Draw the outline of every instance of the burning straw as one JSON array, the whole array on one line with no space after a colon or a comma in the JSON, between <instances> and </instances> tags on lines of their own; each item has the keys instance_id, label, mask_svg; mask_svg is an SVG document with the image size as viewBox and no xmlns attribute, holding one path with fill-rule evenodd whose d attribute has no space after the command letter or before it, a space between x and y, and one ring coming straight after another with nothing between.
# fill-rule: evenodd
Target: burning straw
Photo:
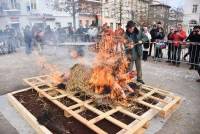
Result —
<instances>
[{"instance_id":1,"label":"burning straw","mask_svg":"<svg viewBox=\"0 0 200 134\"><path fill-rule=\"evenodd\" d=\"M127 72L129 63L123 51L120 52L116 51L116 47L120 45L122 49L125 42L125 39L122 37L116 37L112 34L105 34L102 38L98 44L99 48L93 63L92 62L92 66L88 66L84 64L76 64L72 67L68 73L62 73L58 71L56 67L45 63L46 61L43 59L42 61L45 68L49 70L53 83L58 85L62 83L66 85L64 89L68 92L76 92L83 91L89 94L93 94L97 98L102 98L96 96L101 96L105 98L105 94L110 100L121 102L123 103L127 101L127 91L129 94L134 93L134 89L129 86L129 83L132 82L137 72Z\"/></svg>"}]
</instances>

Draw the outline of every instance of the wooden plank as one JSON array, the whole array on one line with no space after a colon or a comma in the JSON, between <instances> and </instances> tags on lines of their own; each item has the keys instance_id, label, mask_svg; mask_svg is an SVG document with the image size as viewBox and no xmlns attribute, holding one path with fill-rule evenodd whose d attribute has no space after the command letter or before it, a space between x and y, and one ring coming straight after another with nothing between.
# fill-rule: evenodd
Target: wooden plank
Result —
<instances>
[{"instance_id":1,"label":"wooden plank","mask_svg":"<svg viewBox=\"0 0 200 134\"><path fill-rule=\"evenodd\" d=\"M127 125L120 121L110 116L108 116L104 118L108 119L107 120L120 127L120 128L128 130L129 129L128 125Z\"/></svg>"},{"instance_id":2,"label":"wooden plank","mask_svg":"<svg viewBox=\"0 0 200 134\"><path fill-rule=\"evenodd\" d=\"M68 96L68 94L64 94L51 98L54 99L60 99Z\"/></svg>"},{"instance_id":3,"label":"wooden plank","mask_svg":"<svg viewBox=\"0 0 200 134\"><path fill-rule=\"evenodd\" d=\"M153 108L160 111L163 109L155 105L153 105L149 103L142 101L137 101L137 102L142 104L151 108Z\"/></svg>"},{"instance_id":4,"label":"wooden plank","mask_svg":"<svg viewBox=\"0 0 200 134\"><path fill-rule=\"evenodd\" d=\"M16 93L17 92L13 92L11 95L10 92L7 96L9 101L16 109L24 118L36 131L39 134L53 134L44 126L40 125L35 117L20 103L19 102L12 94ZM28 90L26 89L24 90L22 91L24 91ZM19 93L18 91L17 93Z\"/></svg>"},{"instance_id":5,"label":"wooden plank","mask_svg":"<svg viewBox=\"0 0 200 134\"><path fill-rule=\"evenodd\" d=\"M100 116L96 116L98 117L92 119L92 120L89 121L89 123L95 123L103 119L103 118L107 118L105 117L109 116L114 113L118 111L120 109L115 108L117 109L113 109L105 113L102 112L92 107L93 106L86 105L86 109L87 108L94 112L98 114Z\"/></svg>"},{"instance_id":6,"label":"wooden plank","mask_svg":"<svg viewBox=\"0 0 200 134\"><path fill-rule=\"evenodd\" d=\"M139 116L124 109L120 109L119 111L135 119L140 120L142 119L141 116Z\"/></svg>"},{"instance_id":7,"label":"wooden plank","mask_svg":"<svg viewBox=\"0 0 200 134\"><path fill-rule=\"evenodd\" d=\"M150 97L148 98L154 99L158 101L166 104L170 103L166 101L166 100L155 97L151 95L147 97ZM139 94L144 95L145 95L145 93L139 92Z\"/></svg>"},{"instance_id":8,"label":"wooden plank","mask_svg":"<svg viewBox=\"0 0 200 134\"><path fill-rule=\"evenodd\" d=\"M97 133L102 134L107 134L105 131L93 124L88 123L88 120L87 120L80 115L75 112L71 111L73 110L68 110L69 115L70 114L75 118L88 127Z\"/></svg>"},{"instance_id":9,"label":"wooden plank","mask_svg":"<svg viewBox=\"0 0 200 134\"><path fill-rule=\"evenodd\" d=\"M31 89L35 90L31 87L28 87L28 88L17 90L10 93L8 93L12 95L14 94L21 93L19 92L27 91Z\"/></svg>"},{"instance_id":10,"label":"wooden plank","mask_svg":"<svg viewBox=\"0 0 200 134\"><path fill-rule=\"evenodd\" d=\"M123 134L130 134L136 132L137 132L146 125L146 123L150 122L147 120L149 119L145 119L144 117L144 119L140 121L133 126L129 127L129 129Z\"/></svg>"},{"instance_id":11,"label":"wooden plank","mask_svg":"<svg viewBox=\"0 0 200 134\"><path fill-rule=\"evenodd\" d=\"M139 101L144 99L150 96L154 93L156 92L153 90L149 92L138 98L136 99Z\"/></svg>"},{"instance_id":12,"label":"wooden plank","mask_svg":"<svg viewBox=\"0 0 200 134\"><path fill-rule=\"evenodd\" d=\"M165 108L161 111L160 112L160 116L164 118L167 118L180 106L181 102L181 98L177 96L171 103L164 107Z\"/></svg>"},{"instance_id":13,"label":"wooden plank","mask_svg":"<svg viewBox=\"0 0 200 134\"><path fill-rule=\"evenodd\" d=\"M135 134L144 134L146 130L145 128L140 128L139 130L134 133Z\"/></svg>"}]
</instances>

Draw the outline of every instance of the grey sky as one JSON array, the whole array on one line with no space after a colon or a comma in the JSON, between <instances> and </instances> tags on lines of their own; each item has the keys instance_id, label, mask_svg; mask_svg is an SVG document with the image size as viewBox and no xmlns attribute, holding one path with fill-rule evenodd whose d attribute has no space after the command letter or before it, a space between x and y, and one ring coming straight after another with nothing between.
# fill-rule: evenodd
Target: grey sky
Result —
<instances>
[{"instance_id":1,"label":"grey sky","mask_svg":"<svg viewBox=\"0 0 200 134\"><path fill-rule=\"evenodd\" d=\"M166 4L166 3L173 7L181 7L183 5L183 1L185 0L158 0L160 1Z\"/></svg>"}]
</instances>

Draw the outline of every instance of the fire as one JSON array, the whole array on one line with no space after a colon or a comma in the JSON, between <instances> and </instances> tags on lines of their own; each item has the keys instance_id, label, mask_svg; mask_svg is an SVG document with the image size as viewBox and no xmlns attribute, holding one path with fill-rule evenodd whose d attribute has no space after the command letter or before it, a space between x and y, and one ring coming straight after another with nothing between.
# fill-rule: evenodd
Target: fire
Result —
<instances>
[{"instance_id":1,"label":"fire","mask_svg":"<svg viewBox=\"0 0 200 134\"><path fill-rule=\"evenodd\" d=\"M109 31L109 33L104 34L101 41L99 43L99 50L96 56L91 77L90 82L95 93L102 94L106 88L104 87L109 87L111 91L110 92L110 97L113 99L117 99L121 98L126 99L125 90L127 90L130 92L135 92L128 86L128 82L132 81L136 74L135 72L127 72L128 65L129 63L126 57L123 53L123 51L121 52L120 53L116 51L116 45L121 44L122 46L125 41L123 37L119 37L116 39L115 35Z\"/></svg>"},{"instance_id":2,"label":"fire","mask_svg":"<svg viewBox=\"0 0 200 134\"><path fill-rule=\"evenodd\" d=\"M132 71L133 72L127 72L129 63L125 54L124 55L124 50L118 51L116 49L117 45L122 45L119 47L124 48L122 47L126 41L123 37L122 35L117 37L115 35L111 30L108 30L103 36L100 42L98 43L99 47L91 67L84 64L77 64L73 66L69 72L64 74L58 71L56 67L49 64L47 64L45 60L42 60L43 67L49 70L52 81L57 84L61 83L66 82L66 90L69 91L73 91L77 89L77 88L85 91L88 92L92 91L97 94L108 94L112 100L119 100L126 101L127 96L126 95L126 91L130 92L134 92L134 89L130 88L128 84L129 82L133 82L133 78L136 76L136 72Z\"/></svg>"},{"instance_id":3,"label":"fire","mask_svg":"<svg viewBox=\"0 0 200 134\"><path fill-rule=\"evenodd\" d=\"M55 65L49 64L46 60L46 58L42 56L38 56L37 60L38 64L39 65L49 73L51 80L52 83L55 84L55 85L63 82L63 77L60 77L64 74L61 72L57 70L59 70Z\"/></svg>"}]
</instances>

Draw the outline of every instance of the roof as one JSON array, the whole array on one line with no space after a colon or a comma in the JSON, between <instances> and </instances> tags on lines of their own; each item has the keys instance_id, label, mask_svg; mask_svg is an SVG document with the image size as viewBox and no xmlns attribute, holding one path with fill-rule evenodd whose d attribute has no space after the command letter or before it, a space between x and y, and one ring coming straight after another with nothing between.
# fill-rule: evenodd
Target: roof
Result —
<instances>
[{"instance_id":1,"label":"roof","mask_svg":"<svg viewBox=\"0 0 200 134\"><path fill-rule=\"evenodd\" d=\"M164 4L161 3L157 4L152 4L149 6L162 6L167 8L171 8L171 6Z\"/></svg>"}]
</instances>

